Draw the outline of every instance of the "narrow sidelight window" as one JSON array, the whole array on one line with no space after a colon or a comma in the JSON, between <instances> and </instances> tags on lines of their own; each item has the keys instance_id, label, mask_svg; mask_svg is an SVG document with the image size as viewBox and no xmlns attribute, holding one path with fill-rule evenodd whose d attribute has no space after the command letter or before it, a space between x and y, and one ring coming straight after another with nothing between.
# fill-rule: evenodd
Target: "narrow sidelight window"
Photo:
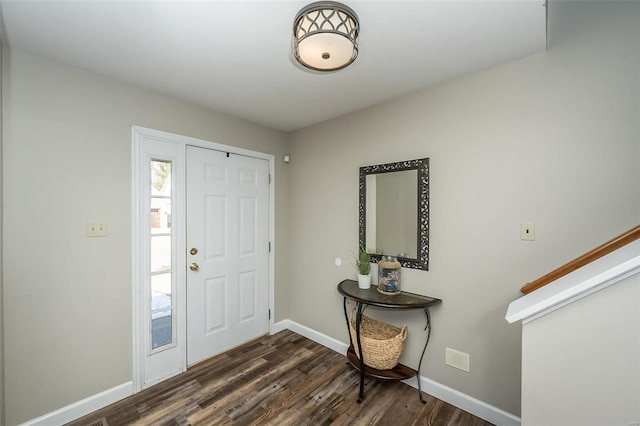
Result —
<instances>
[{"instance_id":1,"label":"narrow sidelight window","mask_svg":"<svg viewBox=\"0 0 640 426\"><path fill-rule=\"evenodd\" d=\"M171 344L175 341L174 313L175 309L173 297L175 277L172 261L174 257L172 240L174 237L171 222L172 190L172 165L171 161L152 160L150 166L151 171L150 228L150 252L151 322L151 351L158 349Z\"/></svg>"}]
</instances>

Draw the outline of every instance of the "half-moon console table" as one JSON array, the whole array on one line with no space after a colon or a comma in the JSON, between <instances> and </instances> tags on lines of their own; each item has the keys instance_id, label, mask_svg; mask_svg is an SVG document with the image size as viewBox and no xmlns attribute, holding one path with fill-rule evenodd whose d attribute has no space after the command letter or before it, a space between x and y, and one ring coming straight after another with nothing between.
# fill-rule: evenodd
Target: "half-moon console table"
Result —
<instances>
[{"instance_id":1,"label":"half-moon console table","mask_svg":"<svg viewBox=\"0 0 640 426\"><path fill-rule=\"evenodd\" d=\"M360 385L358 403L364 399L364 379L366 375L385 380L403 380L416 376L418 383L418 390L420 401L426 403L422 396L420 378L420 371L423 358L429 341L431 330L431 321L429 308L442 303L441 299L416 294L403 291L396 295L385 295L378 292L375 286L368 289L360 289L357 282L353 280L344 280L337 285L338 292L343 296L343 305L346 322L349 328L349 317L347 311L347 300L356 302L356 335L359 351L359 359L355 352L351 334L349 332L350 341L347 356L351 364L360 371ZM360 328L363 311L370 306L395 310L401 310L422 309L426 316L426 341L420 359L417 371L400 363L391 370L378 370L364 364L360 335Z\"/></svg>"}]
</instances>

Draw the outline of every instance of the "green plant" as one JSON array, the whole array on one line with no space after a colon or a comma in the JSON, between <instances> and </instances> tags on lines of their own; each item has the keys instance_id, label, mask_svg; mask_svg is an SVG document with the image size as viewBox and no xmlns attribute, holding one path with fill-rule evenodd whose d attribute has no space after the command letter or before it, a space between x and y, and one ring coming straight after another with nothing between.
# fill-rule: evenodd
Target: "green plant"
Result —
<instances>
[{"instance_id":1,"label":"green plant","mask_svg":"<svg viewBox=\"0 0 640 426\"><path fill-rule=\"evenodd\" d=\"M359 274L364 275L369 275L371 268L371 258L369 254L364 247L359 247L358 255L355 260L357 269Z\"/></svg>"}]
</instances>

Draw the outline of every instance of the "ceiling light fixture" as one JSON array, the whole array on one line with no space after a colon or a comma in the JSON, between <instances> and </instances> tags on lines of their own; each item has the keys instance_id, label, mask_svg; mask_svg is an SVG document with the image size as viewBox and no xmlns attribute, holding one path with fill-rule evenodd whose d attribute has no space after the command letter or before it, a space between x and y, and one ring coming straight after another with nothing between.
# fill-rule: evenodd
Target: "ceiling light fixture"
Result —
<instances>
[{"instance_id":1,"label":"ceiling light fixture","mask_svg":"<svg viewBox=\"0 0 640 426\"><path fill-rule=\"evenodd\" d=\"M357 41L359 30L359 22L356 13L350 8L340 3L332 1L318 1L310 4L299 11L295 18L293 27L294 37L294 56L297 62L309 69L321 72L329 72L339 70L346 67L354 61L358 54L358 45Z\"/></svg>"}]
</instances>

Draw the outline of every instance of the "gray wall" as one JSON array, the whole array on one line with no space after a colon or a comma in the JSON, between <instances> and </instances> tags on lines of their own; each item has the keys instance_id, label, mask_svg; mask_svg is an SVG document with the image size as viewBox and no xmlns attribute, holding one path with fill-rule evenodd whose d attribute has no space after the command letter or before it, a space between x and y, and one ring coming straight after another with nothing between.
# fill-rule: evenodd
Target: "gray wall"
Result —
<instances>
[{"instance_id":1,"label":"gray wall","mask_svg":"<svg viewBox=\"0 0 640 426\"><path fill-rule=\"evenodd\" d=\"M523 358L522 385L523 399L522 416L523 424L529 426L579 426L630 425L640 421L640 275L637 274L612 286L524 325L523 330Z\"/></svg>"},{"instance_id":2,"label":"gray wall","mask_svg":"<svg viewBox=\"0 0 640 426\"><path fill-rule=\"evenodd\" d=\"M507 324L504 317L508 304L520 296L521 285L540 276L639 223L640 154L639 149L639 4L626 2L550 2L548 51L295 132L292 140L290 180L291 226L290 251L292 319L345 342L348 338L336 285L341 280L357 276L351 261L358 245L358 167L430 156L430 271L402 270L402 286L407 290L443 298L443 305L432 310L434 330L422 370L423 375L516 415L520 414L521 327ZM403 362L415 368L424 339L424 319L417 313L367 312L395 324L409 323L409 336ZM445 346L470 354L470 374L444 365ZM536 242L519 241L519 223L532 220L536 225ZM336 256L346 260L340 268L333 264Z\"/></svg>"},{"instance_id":3,"label":"gray wall","mask_svg":"<svg viewBox=\"0 0 640 426\"><path fill-rule=\"evenodd\" d=\"M287 318L287 293L282 253L287 253L286 224L288 220L287 170L281 158L288 150L288 136L241 120L110 80L100 76L9 49L5 53L3 70L4 142L4 277L6 424L13 425L31 419L128 381L132 379L131 318L131 125L137 125L273 154L276 158L276 319ZM86 220L107 220L109 228L108 238L88 239L84 236Z\"/></svg>"},{"instance_id":4,"label":"gray wall","mask_svg":"<svg viewBox=\"0 0 640 426\"><path fill-rule=\"evenodd\" d=\"M4 326L3 289L3 258L2 254L3 242L2 224L3 212L3 205L2 164L2 143L3 133L2 128L3 124L2 113L2 106L0 101L0 423L2 423L4 418ZM0 45L0 99L2 99L2 53L4 49L1 43Z\"/></svg>"}]
</instances>

